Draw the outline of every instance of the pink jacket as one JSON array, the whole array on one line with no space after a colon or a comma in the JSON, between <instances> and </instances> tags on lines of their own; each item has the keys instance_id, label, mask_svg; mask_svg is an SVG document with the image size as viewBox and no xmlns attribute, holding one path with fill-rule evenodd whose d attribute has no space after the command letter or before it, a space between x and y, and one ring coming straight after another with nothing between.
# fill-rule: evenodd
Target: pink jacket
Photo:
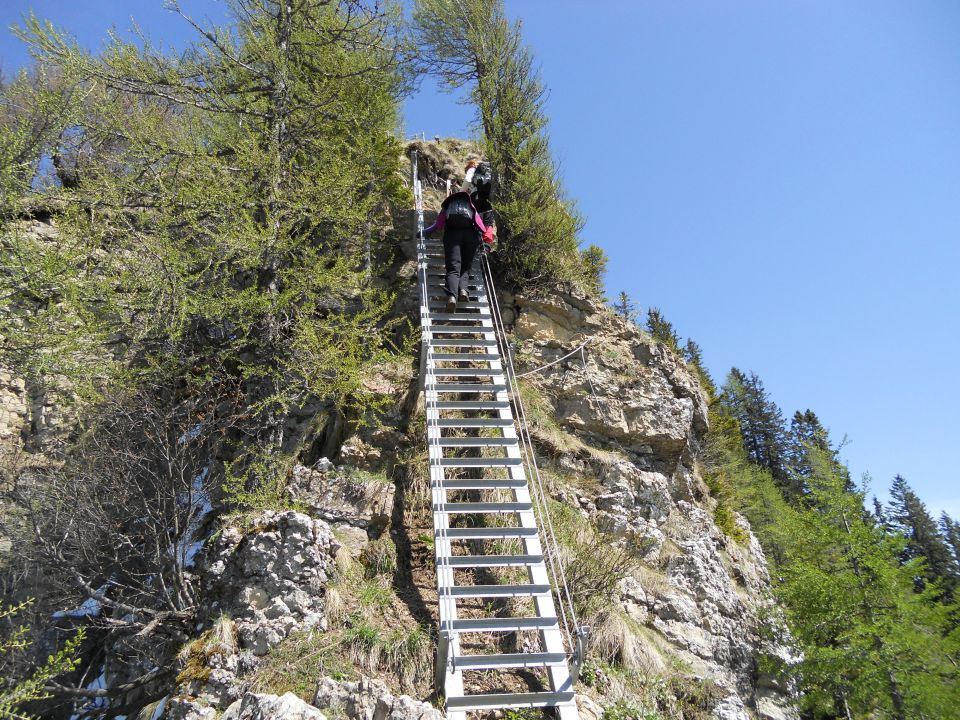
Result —
<instances>
[{"instance_id":1,"label":"pink jacket","mask_svg":"<svg viewBox=\"0 0 960 720\"><path fill-rule=\"evenodd\" d=\"M462 194L467 196L474 211L474 223L479 231L484 242L489 245L494 243L493 229L485 226L480 213L475 207L468 193L463 192L452 194L445 199L441 205L441 210L433 224L424 230L424 235L429 235L444 228L446 217L444 210L451 199Z\"/></svg>"}]
</instances>

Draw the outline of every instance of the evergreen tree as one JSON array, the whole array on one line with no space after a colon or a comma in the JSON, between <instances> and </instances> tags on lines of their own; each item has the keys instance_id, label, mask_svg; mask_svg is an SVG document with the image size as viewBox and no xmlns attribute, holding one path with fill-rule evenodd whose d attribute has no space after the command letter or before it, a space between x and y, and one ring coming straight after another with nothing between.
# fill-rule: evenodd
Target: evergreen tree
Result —
<instances>
[{"instance_id":1,"label":"evergreen tree","mask_svg":"<svg viewBox=\"0 0 960 720\"><path fill-rule=\"evenodd\" d=\"M519 22L511 23L506 17L502 0L416 0L413 12L416 38L427 70L440 76L451 88L467 88L485 139L486 153L497 173L496 206L498 217L499 262L509 282L529 286L575 281L588 286L597 285L595 256L579 254L577 236L584 221L565 196L549 146L545 110L546 90L530 49L524 45Z\"/></svg>"},{"instance_id":2,"label":"evergreen tree","mask_svg":"<svg viewBox=\"0 0 960 720\"><path fill-rule=\"evenodd\" d=\"M768 396L759 377L754 372L747 375L736 368L732 368L720 396L720 402L727 412L738 421L745 451L750 459L759 466L767 469L789 500L795 500L803 494L803 487L795 477L791 478L785 467L785 435L783 418L780 409Z\"/></svg>"},{"instance_id":3,"label":"evergreen tree","mask_svg":"<svg viewBox=\"0 0 960 720\"><path fill-rule=\"evenodd\" d=\"M655 340L662 343L679 355L681 353L679 337L671 323L665 318L659 308L651 307L648 311L647 316L646 327L648 331Z\"/></svg>"},{"instance_id":4,"label":"evergreen tree","mask_svg":"<svg viewBox=\"0 0 960 720\"><path fill-rule=\"evenodd\" d=\"M863 516L863 494L847 491L845 479L836 474L830 453L811 452L812 471L809 480L811 509L795 510L782 519L790 536L785 560L777 569L782 581L776 591L786 604L791 630L803 649L803 657L796 668L803 687L803 702L814 717L890 717L899 719L950 716L960 699L960 671L955 663L957 646L948 634L947 608L936 602L931 592L914 593L913 578L923 572L921 560L897 561L903 540L886 534Z\"/></svg>"},{"instance_id":5,"label":"evergreen tree","mask_svg":"<svg viewBox=\"0 0 960 720\"><path fill-rule=\"evenodd\" d=\"M693 368L697 375L703 388L707 391L708 397L712 400L717 394L717 389L714 380L705 366L703 360L701 347L691 338L688 338L683 351L684 358L688 364Z\"/></svg>"},{"instance_id":6,"label":"evergreen tree","mask_svg":"<svg viewBox=\"0 0 960 720\"><path fill-rule=\"evenodd\" d=\"M960 567L960 523L954 520L943 510L940 519L940 530L942 538L953 555L954 561Z\"/></svg>"},{"instance_id":7,"label":"evergreen tree","mask_svg":"<svg viewBox=\"0 0 960 720\"><path fill-rule=\"evenodd\" d=\"M594 244L591 244L581 252L581 257L585 271L585 281L588 288L593 292L599 295L603 294L604 279L607 271L608 258L602 248Z\"/></svg>"},{"instance_id":8,"label":"evergreen tree","mask_svg":"<svg viewBox=\"0 0 960 720\"><path fill-rule=\"evenodd\" d=\"M948 595L952 596L960 582L960 574L955 560L947 543L938 531L937 523L929 513L925 505L910 487L905 479L898 474L892 482L890 492L891 498L886 515L890 526L893 530L902 534L906 541L902 554L905 563L918 558L923 560L924 572L922 576L918 576L918 586L939 582Z\"/></svg>"},{"instance_id":9,"label":"evergreen tree","mask_svg":"<svg viewBox=\"0 0 960 720\"><path fill-rule=\"evenodd\" d=\"M625 291L620 291L613 306L615 312L621 316L626 322L633 322L636 317L636 305Z\"/></svg>"}]
</instances>

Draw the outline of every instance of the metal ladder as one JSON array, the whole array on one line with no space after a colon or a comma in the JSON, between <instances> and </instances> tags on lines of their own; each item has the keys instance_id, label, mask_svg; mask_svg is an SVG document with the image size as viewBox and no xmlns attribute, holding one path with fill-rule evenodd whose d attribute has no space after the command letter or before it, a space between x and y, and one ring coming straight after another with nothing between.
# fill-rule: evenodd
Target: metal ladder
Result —
<instances>
[{"instance_id":1,"label":"metal ladder","mask_svg":"<svg viewBox=\"0 0 960 720\"><path fill-rule=\"evenodd\" d=\"M471 275L470 301L461 301L456 313L445 313L443 243L423 239L422 188L417 178L415 150L412 157L418 231L417 247L422 335L421 378L425 404L440 622L436 674L437 691L443 694L448 718L464 720L467 712L522 708L554 708L559 720L577 720L578 714L562 624L557 614L508 391L508 384L483 274ZM465 673L515 670L544 671L550 691L465 694ZM466 634L488 635L532 631L539 636L540 651L496 654L469 654L462 652L461 639ZM470 574L497 568L522 569L527 581L508 584L464 584ZM489 600L518 598L529 609L515 617L492 616ZM451 501L450 494L464 491L491 491L512 496L508 502ZM522 549L520 554L476 554L476 546L502 540ZM481 617L461 618L462 602L487 600ZM457 517L469 516L481 522L450 524ZM462 457L464 449L478 457Z\"/></svg>"}]
</instances>

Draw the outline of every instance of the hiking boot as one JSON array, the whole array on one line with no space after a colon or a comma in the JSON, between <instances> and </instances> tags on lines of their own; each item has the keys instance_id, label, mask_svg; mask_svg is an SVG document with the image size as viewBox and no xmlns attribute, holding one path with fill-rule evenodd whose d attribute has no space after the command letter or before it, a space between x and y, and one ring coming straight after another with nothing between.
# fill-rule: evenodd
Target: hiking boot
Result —
<instances>
[{"instance_id":1,"label":"hiking boot","mask_svg":"<svg viewBox=\"0 0 960 720\"><path fill-rule=\"evenodd\" d=\"M469 301L470 297L467 291L461 289L459 292L459 301L465 301L463 302Z\"/></svg>"},{"instance_id":2,"label":"hiking boot","mask_svg":"<svg viewBox=\"0 0 960 720\"><path fill-rule=\"evenodd\" d=\"M446 300L446 304L445 309L447 313L451 313L455 312L457 303L457 298L453 296L448 296Z\"/></svg>"}]
</instances>

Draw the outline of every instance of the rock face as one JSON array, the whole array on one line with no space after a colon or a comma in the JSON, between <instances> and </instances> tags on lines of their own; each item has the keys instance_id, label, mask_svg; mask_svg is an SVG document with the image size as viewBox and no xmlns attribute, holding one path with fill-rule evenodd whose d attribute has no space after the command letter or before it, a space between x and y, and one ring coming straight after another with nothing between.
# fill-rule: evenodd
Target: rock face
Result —
<instances>
[{"instance_id":1,"label":"rock face","mask_svg":"<svg viewBox=\"0 0 960 720\"><path fill-rule=\"evenodd\" d=\"M253 530L245 531L235 527L225 527L210 551L206 576L206 596L215 599L208 611L211 618L221 611L227 613L236 624L240 648L260 657L293 631L324 625L323 613L325 589L334 567L335 555L340 546L326 522L295 511L275 512L266 510L249 521Z\"/></svg>"},{"instance_id":2,"label":"rock face","mask_svg":"<svg viewBox=\"0 0 960 720\"><path fill-rule=\"evenodd\" d=\"M643 560L648 571L644 576L623 578L619 585L622 611L654 633L657 656L669 655L697 676L715 682L723 699L715 705L714 716L731 720L796 718L788 688L772 679L758 679L757 658L762 653L788 656L786 648L765 639L772 635L765 626L771 605L766 560L744 519L738 519L749 540L741 545L725 536L712 520L710 494L698 476L696 458L708 426L707 401L694 375L677 355L604 307L583 297L555 292L545 299L506 295L501 300L505 317L513 326L519 373L534 371L525 380L550 401L560 428L590 445L588 449L556 452L551 462L576 477L595 479L560 491L567 502L573 496L583 515L618 544ZM583 351L555 362L586 342Z\"/></svg>"}]
</instances>

